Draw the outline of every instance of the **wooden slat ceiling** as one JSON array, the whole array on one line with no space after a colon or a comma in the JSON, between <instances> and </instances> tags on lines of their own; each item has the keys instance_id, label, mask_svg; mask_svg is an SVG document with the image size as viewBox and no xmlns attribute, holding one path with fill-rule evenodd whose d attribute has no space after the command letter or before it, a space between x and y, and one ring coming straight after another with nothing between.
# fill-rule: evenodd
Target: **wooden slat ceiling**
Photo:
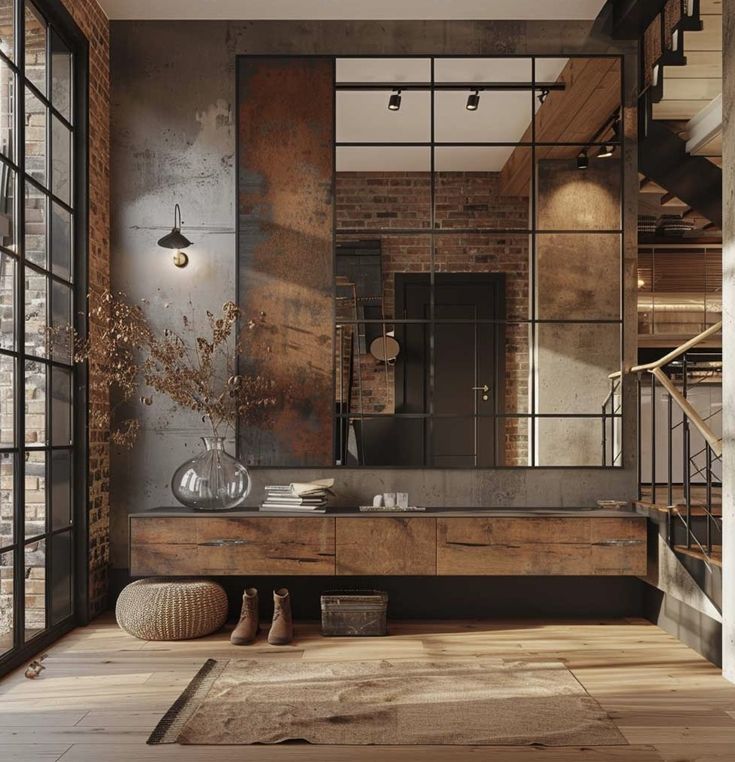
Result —
<instances>
[{"instance_id":1,"label":"wooden slat ceiling","mask_svg":"<svg viewBox=\"0 0 735 762\"><path fill-rule=\"evenodd\" d=\"M608 58L574 58L569 60L557 80L565 83L565 90L551 91L536 113L536 142L562 141L566 143L576 143L579 147L537 147L537 158L559 158L576 156L582 146L589 142L620 105L621 79L618 59ZM527 147L519 146L514 150L501 171L501 189L504 194L515 196L528 196L531 173L531 150ZM532 138L532 128L530 124L520 140L530 142ZM609 135L602 135L599 139L604 140Z\"/></svg>"}]
</instances>

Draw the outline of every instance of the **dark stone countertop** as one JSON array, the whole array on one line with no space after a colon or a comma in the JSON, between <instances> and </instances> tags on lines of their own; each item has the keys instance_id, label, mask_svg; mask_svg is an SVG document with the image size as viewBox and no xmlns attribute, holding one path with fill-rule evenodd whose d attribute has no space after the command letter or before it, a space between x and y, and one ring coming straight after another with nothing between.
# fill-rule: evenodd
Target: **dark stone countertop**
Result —
<instances>
[{"instance_id":1,"label":"dark stone countertop","mask_svg":"<svg viewBox=\"0 0 735 762\"><path fill-rule=\"evenodd\" d=\"M287 511L263 511L255 507L244 507L226 511L198 511L180 506L161 506L138 513L130 513L136 517L215 517L232 518L265 517L271 518L305 516L328 517L422 517L445 518L480 517L515 518L562 517L591 517L595 518L644 517L632 509L613 510L597 508L512 508L490 507L442 508L432 507L422 511L388 511L362 512L356 507L338 507L328 508L326 512Z\"/></svg>"}]
</instances>

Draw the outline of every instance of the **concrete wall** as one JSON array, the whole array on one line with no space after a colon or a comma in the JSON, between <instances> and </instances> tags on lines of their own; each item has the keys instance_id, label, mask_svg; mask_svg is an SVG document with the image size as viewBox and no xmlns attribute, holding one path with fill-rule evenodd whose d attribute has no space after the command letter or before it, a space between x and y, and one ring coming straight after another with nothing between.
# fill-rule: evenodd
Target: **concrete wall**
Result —
<instances>
[{"instance_id":1,"label":"concrete wall","mask_svg":"<svg viewBox=\"0 0 735 762\"><path fill-rule=\"evenodd\" d=\"M180 307L201 321L205 310L234 297L235 249L235 57L239 54L457 54L486 55L511 53L548 55L575 52L617 52L606 39L596 37L589 22L116 22L112 23L112 136L113 283L135 300L144 300L163 326ZM573 472L551 469L478 471L361 469L338 471L341 503L348 504L387 489L409 490L417 503L447 506L583 506L603 497L631 498L635 492L635 404L625 406L625 468L613 470L578 469ZM113 566L126 568L127 514L172 502L168 483L175 468L198 448L197 437L205 431L200 419L184 413L164 417L165 407L153 406L144 410L142 437L132 452L115 452L111 471ZM626 95L625 131L628 142L626 152L625 263L626 321L630 327L623 346L626 364L634 364L636 267L635 235L637 188L634 97ZM174 202L182 205L186 233L193 241L188 269L177 270L155 242L171 226ZM257 504L263 483L317 475L322 472L266 468L255 473L251 504ZM635 56L626 56L626 77L633 83L636 69Z\"/></svg>"},{"instance_id":2,"label":"concrete wall","mask_svg":"<svg viewBox=\"0 0 735 762\"><path fill-rule=\"evenodd\" d=\"M723 462L723 660L723 672L728 679L735 683L735 414L735 316L731 307L735 302L735 4L723 3L723 191Z\"/></svg>"},{"instance_id":3,"label":"concrete wall","mask_svg":"<svg viewBox=\"0 0 735 762\"><path fill-rule=\"evenodd\" d=\"M620 370L621 325L617 322L583 322L621 320L619 292L620 276L621 235L601 232L619 229L621 224L620 163L614 158L594 161L583 172L577 168L575 159L545 159L539 162L537 173L537 199L538 229L547 231L564 230L572 233L537 235L537 270L536 307L539 319L581 321L577 323L542 323L536 327L536 411L543 414L597 414L609 391L609 374ZM599 423L590 419L544 418L536 421L537 462L542 465L598 465L601 460Z\"/></svg>"}]
</instances>

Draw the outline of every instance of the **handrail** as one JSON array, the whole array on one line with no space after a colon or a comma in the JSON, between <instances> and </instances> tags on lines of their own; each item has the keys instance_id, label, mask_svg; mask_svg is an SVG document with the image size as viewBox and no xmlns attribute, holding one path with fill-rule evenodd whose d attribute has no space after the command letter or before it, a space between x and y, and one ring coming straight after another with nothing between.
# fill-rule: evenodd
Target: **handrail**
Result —
<instances>
[{"instance_id":1,"label":"handrail","mask_svg":"<svg viewBox=\"0 0 735 762\"><path fill-rule=\"evenodd\" d=\"M658 366L650 371L669 394L689 420L694 425L711 448L713 453L719 458L722 454L722 444L721 439L716 437L714 433L691 404L679 391L667 375Z\"/></svg>"},{"instance_id":2,"label":"handrail","mask_svg":"<svg viewBox=\"0 0 735 762\"><path fill-rule=\"evenodd\" d=\"M631 373L636 373L658 369L671 362L711 336L721 331L723 322L719 321L704 331L657 360L649 363L632 367L628 372ZM622 371L616 371L607 377L611 379L622 377Z\"/></svg>"}]
</instances>

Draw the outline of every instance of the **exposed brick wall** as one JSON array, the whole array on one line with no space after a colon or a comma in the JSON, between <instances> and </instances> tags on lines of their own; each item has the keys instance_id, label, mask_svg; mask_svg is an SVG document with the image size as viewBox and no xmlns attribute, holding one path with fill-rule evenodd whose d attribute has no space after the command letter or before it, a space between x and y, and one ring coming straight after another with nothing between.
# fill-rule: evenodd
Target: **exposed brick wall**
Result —
<instances>
[{"instance_id":1,"label":"exposed brick wall","mask_svg":"<svg viewBox=\"0 0 735 762\"><path fill-rule=\"evenodd\" d=\"M96 0L63 0L65 5L89 42L89 213L88 272L89 290L98 292L110 287L110 255L109 242L110 218L110 124L109 22ZM109 460L109 430L90 426L88 433L89 459L89 494L88 511L89 533L89 615L94 616L107 608L108 578L110 546ZM90 409L105 413L110 409L107 395L97 394L90 402ZM91 322L89 329L92 339L100 328Z\"/></svg>"},{"instance_id":2,"label":"exposed brick wall","mask_svg":"<svg viewBox=\"0 0 735 762\"><path fill-rule=\"evenodd\" d=\"M402 235L374 231L376 227L392 229L430 228L430 179L426 173L395 172L347 172L337 174L336 197L336 216L338 229L366 230L362 235L340 235L339 241L354 239L381 239L384 317L389 320L394 317L396 273L429 273L432 261L430 237L421 233ZM436 272L504 273L506 282L506 314L509 319L527 320L529 311L529 256L527 235L461 233L437 235L434 262ZM522 230L528 228L528 198L501 195L498 173L441 172L437 174L435 189L435 225L443 230L473 227ZM525 413L528 409L528 330L526 324L510 324L506 326L505 369L505 413ZM356 385L353 394L353 411L361 402L364 413L390 413L394 410L394 370L377 361L369 354L362 353L355 368ZM505 426L505 465L527 465L527 423L525 419L508 419Z\"/></svg>"}]
</instances>

